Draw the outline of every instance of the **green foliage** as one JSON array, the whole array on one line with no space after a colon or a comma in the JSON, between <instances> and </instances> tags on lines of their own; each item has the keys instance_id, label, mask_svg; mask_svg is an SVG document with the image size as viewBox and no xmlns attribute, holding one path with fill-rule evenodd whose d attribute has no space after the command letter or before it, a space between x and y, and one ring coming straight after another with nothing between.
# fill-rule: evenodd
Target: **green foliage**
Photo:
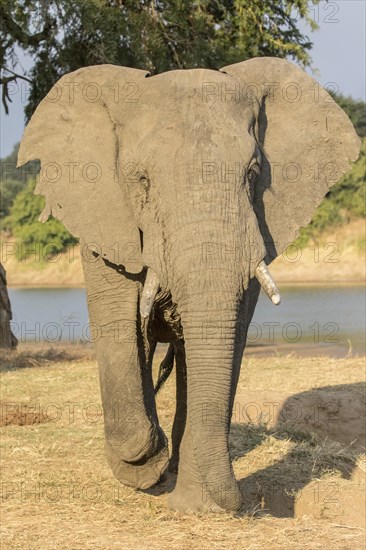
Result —
<instances>
[{"instance_id":1,"label":"green foliage","mask_svg":"<svg viewBox=\"0 0 366 550\"><path fill-rule=\"evenodd\" d=\"M19 142L14 147L12 153L6 157L0 159L0 220L2 220L9 215L11 207L17 194L24 189L28 178L36 175L39 170L39 161L32 161L19 168L16 168L17 160L17 156L19 148Z\"/></svg>"},{"instance_id":2,"label":"green foliage","mask_svg":"<svg viewBox=\"0 0 366 550\"><path fill-rule=\"evenodd\" d=\"M362 138L366 137L366 103L361 100L355 100L349 96L347 97L341 94L336 94L332 93L330 94L333 98L338 104L347 114L352 122L359 137Z\"/></svg>"},{"instance_id":3,"label":"green foliage","mask_svg":"<svg viewBox=\"0 0 366 550\"><path fill-rule=\"evenodd\" d=\"M310 17L311 9L318 0L246 0L51 0L44 2L33 0L1 0L0 6L1 52L0 64L5 73L1 80L4 87L3 103L7 109L9 101L8 90L10 85L19 85L20 79L26 79L30 85L29 104L25 107L28 119L37 105L61 75L82 67L97 64L109 63L145 69L155 73L177 68L191 68L199 66L210 68L215 68L256 56L290 57L305 65L310 64L309 51L312 45L307 36L303 35L298 28L299 19L306 21L312 29L317 27ZM18 54L19 48L31 55L35 62L28 75L18 70Z\"/></svg>"},{"instance_id":4,"label":"green foliage","mask_svg":"<svg viewBox=\"0 0 366 550\"><path fill-rule=\"evenodd\" d=\"M10 209L10 215L5 219L4 224L6 227L10 228L14 236L18 238L21 245L17 251L18 259L23 259L37 251L37 255L46 260L47 258L65 250L68 246L76 243L77 241L64 227L62 223L52 217L46 224L42 224L37 220L45 204L44 196L32 194L36 183L34 180L29 180L26 188L18 193Z\"/></svg>"},{"instance_id":5,"label":"green foliage","mask_svg":"<svg viewBox=\"0 0 366 550\"><path fill-rule=\"evenodd\" d=\"M8 180L0 181L0 221L10 214L10 209L17 194L23 189L24 185L22 182L18 181Z\"/></svg>"},{"instance_id":6,"label":"green foliage","mask_svg":"<svg viewBox=\"0 0 366 550\"><path fill-rule=\"evenodd\" d=\"M20 181L22 180L20 172L21 171L16 169L18 149L19 149L19 142L14 147L12 153L6 157L0 159L0 180L16 180Z\"/></svg>"}]
</instances>

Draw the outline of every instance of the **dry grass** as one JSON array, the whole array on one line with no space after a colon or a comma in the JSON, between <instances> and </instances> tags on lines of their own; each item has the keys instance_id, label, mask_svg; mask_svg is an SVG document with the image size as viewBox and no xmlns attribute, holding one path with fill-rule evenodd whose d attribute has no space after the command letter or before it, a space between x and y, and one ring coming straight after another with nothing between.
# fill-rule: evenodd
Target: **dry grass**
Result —
<instances>
[{"instance_id":1,"label":"dry grass","mask_svg":"<svg viewBox=\"0 0 366 550\"><path fill-rule=\"evenodd\" d=\"M0 372L25 368L48 366L55 363L76 362L87 359L93 358L93 353L90 347L82 346L78 347L74 346L66 346L47 347L38 349L33 345L23 346L22 351L6 350L1 350Z\"/></svg>"},{"instance_id":2,"label":"dry grass","mask_svg":"<svg viewBox=\"0 0 366 550\"><path fill-rule=\"evenodd\" d=\"M236 475L246 498L246 513L238 517L228 514L184 515L168 510L166 492L171 480L166 481L156 495L136 491L118 484L107 467L103 452L103 435L97 367L93 359L69 360L69 356L37 357L31 368L24 368L24 360L13 355L13 370L9 360L2 376L2 402L7 412L15 407L48 415L49 422L24 426L13 425L2 428L2 549L90 549L213 549L321 549L361 549L365 546L364 530L359 527L359 519L363 514L364 488L358 477L362 469L360 449L298 429L293 425L282 425L274 419L272 423L254 422L244 423L242 418L235 418L231 436L231 449ZM269 389L282 402L290 395L329 385L355 389L358 397L360 384L364 379L364 359L299 358L288 356L280 358L253 358L245 361L239 385L238 396L257 395L259 401ZM174 405L174 379L173 375L158 397L160 422L168 435L170 430Z\"/></svg>"}]
</instances>

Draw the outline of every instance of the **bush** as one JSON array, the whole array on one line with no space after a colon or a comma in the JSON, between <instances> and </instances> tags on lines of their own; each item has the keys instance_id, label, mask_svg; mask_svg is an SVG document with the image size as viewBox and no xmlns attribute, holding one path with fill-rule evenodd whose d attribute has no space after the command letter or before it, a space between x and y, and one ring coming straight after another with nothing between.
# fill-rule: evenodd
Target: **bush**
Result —
<instances>
[{"instance_id":1,"label":"bush","mask_svg":"<svg viewBox=\"0 0 366 550\"><path fill-rule=\"evenodd\" d=\"M11 207L17 194L24 188L25 184L18 180L4 180L0 182L0 219L2 220L9 215Z\"/></svg>"},{"instance_id":2,"label":"bush","mask_svg":"<svg viewBox=\"0 0 366 550\"><path fill-rule=\"evenodd\" d=\"M63 251L69 246L78 242L64 227L63 224L56 219L51 217L45 224L39 223L38 218L45 205L45 200L43 196L33 194L35 184L35 180L29 180L25 189L18 193L10 209L10 214L5 220L4 225L11 229L13 235L21 241L21 245L17 250L16 254L19 259L23 260L36 251L39 253L39 257L45 259Z\"/></svg>"}]
</instances>

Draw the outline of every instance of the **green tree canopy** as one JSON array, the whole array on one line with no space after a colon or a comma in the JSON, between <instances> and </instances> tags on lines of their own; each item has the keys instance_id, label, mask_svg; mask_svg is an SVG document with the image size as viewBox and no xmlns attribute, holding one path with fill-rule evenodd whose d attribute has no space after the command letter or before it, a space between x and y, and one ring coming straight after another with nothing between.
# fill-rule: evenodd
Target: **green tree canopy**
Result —
<instances>
[{"instance_id":1,"label":"green tree canopy","mask_svg":"<svg viewBox=\"0 0 366 550\"><path fill-rule=\"evenodd\" d=\"M176 68L192 68L197 66L215 68L257 56L291 57L304 65L310 64L309 51L312 45L308 38L298 28L299 19L307 21L312 28L317 28L310 16L311 12L309 0L77 0L0 0L0 64L2 69L3 103L7 110L11 98L10 89L25 79L30 87L29 101L26 107L26 114L29 119L37 105L53 85L63 74L88 65L108 63L146 69L154 73ZM33 57L34 65L27 75L19 69L17 52L19 48ZM311 7L319 1L312 0Z\"/></svg>"}]
</instances>

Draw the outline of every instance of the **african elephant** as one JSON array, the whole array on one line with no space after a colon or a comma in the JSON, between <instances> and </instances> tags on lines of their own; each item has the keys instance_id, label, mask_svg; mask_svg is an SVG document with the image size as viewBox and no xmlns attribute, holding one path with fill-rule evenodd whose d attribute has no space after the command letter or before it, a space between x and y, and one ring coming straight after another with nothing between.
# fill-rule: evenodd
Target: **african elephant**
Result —
<instances>
[{"instance_id":1,"label":"african elephant","mask_svg":"<svg viewBox=\"0 0 366 550\"><path fill-rule=\"evenodd\" d=\"M169 497L170 507L181 510L239 510L242 502L229 457L228 442L231 414L248 327L262 286L275 304L281 298L266 266L297 236L300 227L307 225L325 194L358 157L360 142L350 121L329 95L305 72L285 60L274 58L256 58L215 71L203 69L177 70L152 76L146 71L110 65L87 67L63 76L39 105L25 131L19 152L18 165L39 158L43 166L35 192L46 196L46 207L39 219L46 220L50 214L61 220L69 231L80 238L90 318L93 327L103 405L107 460L115 476L123 483L143 490L158 482L169 463L167 440L158 422L151 365L157 341L171 343L161 369L159 385L176 361L177 408L172 433L173 446L170 469L178 471L176 487Z\"/></svg>"}]
</instances>

